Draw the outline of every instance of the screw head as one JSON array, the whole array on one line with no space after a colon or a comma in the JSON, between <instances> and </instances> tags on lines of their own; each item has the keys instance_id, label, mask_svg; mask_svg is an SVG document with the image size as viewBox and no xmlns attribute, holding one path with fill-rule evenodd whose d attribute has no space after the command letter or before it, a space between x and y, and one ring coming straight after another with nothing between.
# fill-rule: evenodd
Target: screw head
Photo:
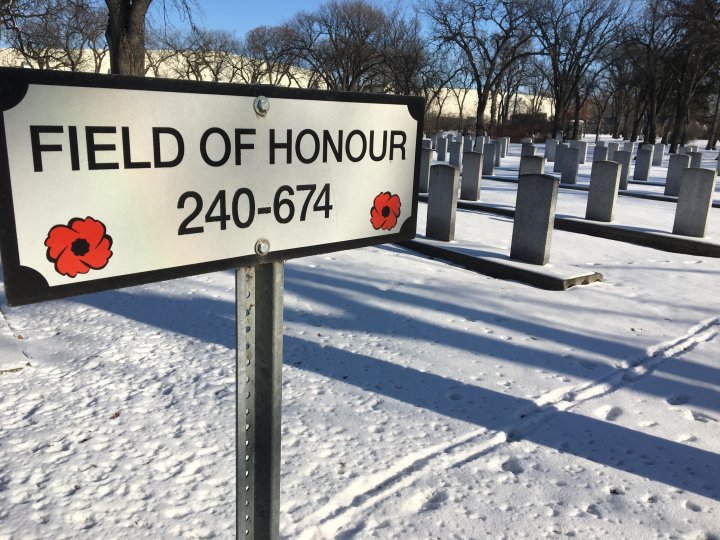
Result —
<instances>
[{"instance_id":1,"label":"screw head","mask_svg":"<svg viewBox=\"0 0 720 540\"><path fill-rule=\"evenodd\" d=\"M261 238L256 242L255 246L255 250L256 254L260 256L264 256L268 254L270 250L270 244L267 239Z\"/></svg>"},{"instance_id":2,"label":"screw head","mask_svg":"<svg viewBox=\"0 0 720 540\"><path fill-rule=\"evenodd\" d=\"M264 96L257 96L254 102L254 109L256 113L261 116L265 116L269 112L270 104L268 99Z\"/></svg>"}]
</instances>

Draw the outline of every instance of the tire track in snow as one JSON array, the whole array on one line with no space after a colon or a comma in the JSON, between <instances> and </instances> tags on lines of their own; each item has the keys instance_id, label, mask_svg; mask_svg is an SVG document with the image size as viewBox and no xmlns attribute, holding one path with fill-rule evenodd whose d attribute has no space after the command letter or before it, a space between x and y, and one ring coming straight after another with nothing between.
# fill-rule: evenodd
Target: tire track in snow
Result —
<instances>
[{"instance_id":1,"label":"tire track in snow","mask_svg":"<svg viewBox=\"0 0 720 540\"><path fill-rule=\"evenodd\" d=\"M358 515L404 488L414 483L427 466L450 468L461 466L491 452L505 444L522 438L557 414L579 406L587 401L605 396L652 373L666 360L680 355L697 344L711 339L720 333L720 315L705 320L692 327L682 336L648 347L644 356L620 364L618 369L599 379L572 387L557 389L541 395L534 400L536 405L521 415L522 421L514 423L503 430L488 430L483 428L445 442L426 448L402 458L391 468L356 480L345 489L333 497L321 508L294 524L291 536L303 539L334 538L341 531L352 525ZM440 466L434 462L442 458Z\"/></svg>"},{"instance_id":2,"label":"tire track in snow","mask_svg":"<svg viewBox=\"0 0 720 540\"><path fill-rule=\"evenodd\" d=\"M324 537L333 538L338 531L353 520L356 514L386 498L413 482L415 477L432 461L470 443L475 448L485 447L492 448L505 441L504 434L482 428L447 441L423 449L399 459L394 466L368 476L364 476L353 482L345 489L336 495L321 508L295 524L291 537L310 538Z\"/></svg>"}]
</instances>

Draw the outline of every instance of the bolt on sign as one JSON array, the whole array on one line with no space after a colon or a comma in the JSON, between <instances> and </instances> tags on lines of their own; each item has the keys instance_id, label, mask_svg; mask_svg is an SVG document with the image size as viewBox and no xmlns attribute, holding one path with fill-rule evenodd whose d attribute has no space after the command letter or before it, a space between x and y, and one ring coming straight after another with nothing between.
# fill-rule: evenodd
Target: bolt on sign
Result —
<instances>
[{"instance_id":1,"label":"bolt on sign","mask_svg":"<svg viewBox=\"0 0 720 540\"><path fill-rule=\"evenodd\" d=\"M422 134L423 99L412 97L315 91L283 88L122 77L0 68L0 104L2 111L0 142L0 235L7 301L14 305L310 255L414 238L416 229L419 160Z\"/></svg>"}]
</instances>

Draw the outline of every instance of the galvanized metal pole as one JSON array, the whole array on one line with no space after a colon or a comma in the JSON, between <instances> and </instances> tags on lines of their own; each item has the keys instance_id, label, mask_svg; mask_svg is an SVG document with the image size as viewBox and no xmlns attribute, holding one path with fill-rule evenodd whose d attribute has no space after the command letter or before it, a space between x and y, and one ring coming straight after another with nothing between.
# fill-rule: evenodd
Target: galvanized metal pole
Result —
<instances>
[{"instance_id":1,"label":"galvanized metal pole","mask_svg":"<svg viewBox=\"0 0 720 540\"><path fill-rule=\"evenodd\" d=\"M279 528L281 410L284 262L276 262L236 270L237 351L236 362L237 421L236 450L236 505L236 535L238 539L266 540L279 538Z\"/></svg>"}]
</instances>

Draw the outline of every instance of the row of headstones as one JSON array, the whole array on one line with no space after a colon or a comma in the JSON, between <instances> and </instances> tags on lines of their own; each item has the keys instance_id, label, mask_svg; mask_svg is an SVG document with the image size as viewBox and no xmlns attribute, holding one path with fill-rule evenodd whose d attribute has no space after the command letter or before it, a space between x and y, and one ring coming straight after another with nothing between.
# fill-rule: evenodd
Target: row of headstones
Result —
<instances>
[{"instance_id":1,"label":"row of headstones","mask_svg":"<svg viewBox=\"0 0 720 540\"><path fill-rule=\"evenodd\" d=\"M543 265L549 262L551 241L559 183L558 177L542 174L521 174L519 178L510 254L511 258L529 263ZM426 237L443 241L454 241L458 193L460 186L460 197L464 198L466 178L464 174L460 183L459 168L444 164L434 164L430 170L426 232ZM683 171L672 234L696 237L704 237L715 185L715 171L698 168L688 168ZM596 161L592 164L590 185L585 219L606 222L612 221L620 180L621 165L613 161ZM479 193L479 184L473 176L470 180L471 188Z\"/></svg>"},{"instance_id":2,"label":"row of headstones","mask_svg":"<svg viewBox=\"0 0 720 540\"><path fill-rule=\"evenodd\" d=\"M467 136L457 137L435 134L429 139L423 139L423 145L421 157L420 178L420 192L427 192L430 166L433 160L433 150L437 152L437 161L446 162L450 165L459 168L471 167L471 172L477 168L478 173L487 176L493 176L495 168L501 165L501 159L507 157L510 141L510 137L502 137L495 139L485 136ZM466 163L466 156L469 156L470 163Z\"/></svg>"},{"instance_id":3,"label":"row of headstones","mask_svg":"<svg viewBox=\"0 0 720 540\"><path fill-rule=\"evenodd\" d=\"M690 145L678 148L677 154L670 154L668 163L664 193L665 195L678 196L681 182L685 170L689 168L698 168L702 167L703 152L699 151L697 145ZM637 150L635 170L633 176L633 180L648 181L650 166L661 166L667 146L663 143L652 144L648 143L641 143ZM601 140L597 145L594 152L593 161L602 161L607 160L620 162L623 169L622 176L627 177L629 166L629 156L622 154L618 154L618 143L610 142L606 148ZM716 172L720 174L720 160ZM624 186L619 189L626 189L627 185L624 181Z\"/></svg>"},{"instance_id":4,"label":"row of headstones","mask_svg":"<svg viewBox=\"0 0 720 540\"><path fill-rule=\"evenodd\" d=\"M568 145L549 138L545 147L545 159L554 162L553 172L561 172L561 184L576 184L579 165L585 163L587 156L587 141L571 141ZM701 167L703 153L696 150L697 146L682 147L683 153L671 154L669 162L664 194L678 196L680 180L684 169ZM634 143L629 141L624 144L623 150L619 150L619 143L613 141L606 146L604 141L599 141L595 148L593 161L615 161L621 165L620 189L624 190L628 189L628 180ZM645 143L638 147L633 179L639 181L648 181L651 163L654 167L661 165L666 146L662 143L653 144ZM519 174L527 174L544 173L544 158L535 155L536 147L530 143L522 143L521 160ZM720 174L720 160L716 171Z\"/></svg>"}]
</instances>

